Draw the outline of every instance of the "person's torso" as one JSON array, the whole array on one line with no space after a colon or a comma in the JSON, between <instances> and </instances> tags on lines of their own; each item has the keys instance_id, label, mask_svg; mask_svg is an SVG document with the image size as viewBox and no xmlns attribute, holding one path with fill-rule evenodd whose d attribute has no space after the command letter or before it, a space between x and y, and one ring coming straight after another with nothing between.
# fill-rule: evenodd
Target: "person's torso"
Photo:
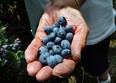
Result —
<instances>
[{"instance_id":1,"label":"person's torso","mask_svg":"<svg viewBox=\"0 0 116 83\"><path fill-rule=\"evenodd\" d=\"M88 35L86 44L88 45L92 45L97 43L101 41L110 35L116 30L114 22L114 17L112 9L113 8L112 1L113 0L86 0L84 4L81 6L80 11L81 11L84 18L90 30L89 34ZM35 28L39 22L38 22L44 10L44 6L48 3L49 0L25 0L27 10L31 25L32 28L34 33L35 33L36 28Z\"/></svg>"},{"instance_id":2,"label":"person's torso","mask_svg":"<svg viewBox=\"0 0 116 83\"><path fill-rule=\"evenodd\" d=\"M86 2L82 5L81 10L80 8L82 14L84 18L87 23L88 26L90 30L87 40L87 45L95 44L104 39L110 35L114 32L116 28L115 29L114 18L113 11L112 11L113 9L112 0L86 0Z\"/></svg>"}]
</instances>

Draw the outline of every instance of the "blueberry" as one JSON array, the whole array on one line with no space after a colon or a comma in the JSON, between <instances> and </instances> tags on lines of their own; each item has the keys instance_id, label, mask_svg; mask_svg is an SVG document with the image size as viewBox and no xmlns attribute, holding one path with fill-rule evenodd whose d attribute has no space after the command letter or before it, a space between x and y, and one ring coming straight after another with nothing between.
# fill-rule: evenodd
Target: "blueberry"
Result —
<instances>
[{"instance_id":1,"label":"blueberry","mask_svg":"<svg viewBox=\"0 0 116 83\"><path fill-rule=\"evenodd\" d=\"M46 52L48 52L48 48L44 45L40 47L39 50L40 54L42 54Z\"/></svg>"},{"instance_id":2,"label":"blueberry","mask_svg":"<svg viewBox=\"0 0 116 83\"><path fill-rule=\"evenodd\" d=\"M44 55L46 56L50 56L50 53L49 52L45 52Z\"/></svg>"},{"instance_id":3,"label":"blueberry","mask_svg":"<svg viewBox=\"0 0 116 83\"><path fill-rule=\"evenodd\" d=\"M55 56L57 63L61 63L63 61L63 57L61 55L57 54L53 55Z\"/></svg>"},{"instance_id":4,"label":"blueberry","mask_svg":"<svg viewBox=\"0 0 116 83\"><path fill-rule=\"evenodd\" d=\"M58 29L60 26L60 25L56 23L54 24L50 27L55 28L57 27Z\"/></svg>"},{"instance_id":5,"label":"blueberry","mask_svg":"<svg viewBox=\"0 0 116 83\"><path fill-rule=\"evenodd\" d=\"M39 57L39 61L43 64L47 64L47 58L49 55L49 53L48 52L41 54Z\"/></svg>"},{"instance_id":6,"label":"blueberry","mask_svg":"<svg viewBox=\"0 0 116 83\"><path fill-rule=\"evenodd\" d=\"M55 45L54 42L51 42L51 41L46 44L46 45L49 50L51 48Z\"/></svg>"},{"instance_id":7,"label":"blueberry","mask_svg":"<svg viewBox=\"0 0 116 83\"><path fill-rule=\"evenodd\" d=\"M18 50L14 47L10 48L13 50L11 51L15 51Z\"/></svg>"},{"instance_id":8,"label":"blueberry","mask_svg":"<svg viewBox=\"0 0 116 83\"><path fill-rule=\"evenodd\" d=\"M66 21L65 17L59 17L58 20L58 24L59 24L63 26L65 26L67 22Z\"/></svg>"},{"instance_id":9,"label":"blueberry","mask_svg":"<svg viewBox=\"0 0 116 83\"><path fill-rule=\"evenodd\" d=\"M67 40L62 40L61 43L61 47L64 49L70 49L70 45L71 46L69 41Z\"/></svg>"},{"instance_id":10,"label":"blueberry","mask_svg":"<svg viewBox=\"0 0 116 83\"><path fill-rule=\"evenodd\" d=\"M60 37L56 37L54 41L55 44L60 44L62 40Z\"/></svg>"},{"instance_id":11,"label":"blueberry","mask_svg":"<svg viewBox=\"0 0 116 83\"><path fill-rule=\"evenodd\" d=\"M71 53L70 49L63 49L61 53L62 56L64 57L68 57L72 54Z\"/></svg>"},{"instance_id":12,"label":"blueberry","mask_svg":"<svg viewBox=\"0 0 116 83\"><path fill-rule=\"evenodd\" d=\"M71 42L73 38L73 33L70 32L66 34L66 38L64 38Z\"/></svg>"},{"instance_id":13,"label":"blueberry","mask_svg":"<svg viewBox=\"0 0 116 83\"><path fill-rule=\"evenodd\" d=\"M6 44L5 44L3 45L2 46L3 49L8 49L10 47Z\"/></svg>"},{"instance_id":14,"label":"blueberry","mask_svg":"<svg viewBox=\"0 0 116 83\"><path fill-rule=\"evenodd\" d=\"M16 44L12 44L14 45L12 46L16 48L20 46L19 45L18 43L14 43Z\"/></svg>"},{"instance_id":15,"label":"blueberry","mask_svg":"<svg viewBox=\"0 0 116 83\"><path fill-rule=\"evenodd\" d=\"M49 50L49 53L52 55L54 55L54 51L53 50Z\"/></svg>"},{"instance_id":16,"label":"blueberry","mask_svg":"<svg viewBox=\"0 0 116 83\"><path fill-rule=\"evenodd\" d=\"M72 32L73 30L73 26L71 25L67 25L65 28L66 32Z\"/></svg>"},{"instance_id":17,"label":"blueberry","mask_svg":"<svg viewBox=\"0 0 116 83\"><path fill-rule=\"evenodd\" d=\"M45 33L49 34L50 32L51 34L52 30L50 26L45 26L44 29Z\"/></svg>"},{"instance_id":18,"label":"blueberry","mask_svg":"<svg viewBox=\"0 0 116 83\"><path fill-rule=\"evenodd\" d=\"M16 44L13 44L12 50L15 51L19 50L20 48L20 47L19 43L14 43Z\"/></svg>"},{"instance_id":19,"label":"blueberry","mask_svg":"<svg viewBox=\"0 0 116 83\"><path fill-rule=\"evenodd\" d=\"M53 50L55 54L61 54L62 49L59 45L55 45L52 47L52 51Z\"/></svg>"},{"instance_id":20,"label":"blueberry","mask_svg":"<svg viewBox=\"0 0 116 83\"><path fill-rule=\"evenodd\" d=\"M54 29L53 27L53 32L56 33L59 31L59 28L55 27Z\"/></svg>"},{"instance_id":21,"label":"blueberry","mask_svg":"<svg viewBox=\"0 0 116 83\"><path fill-rule=\"evenodd\" d=\"M49 40L54 40L56 36L56 33L53 32L48 35Z\"/></svg>"},{"instance_id":22,"label":"blueberry","mask_svg":"<svg viewBox=\"0 0 116 83\"><path fill-rule=\"evenodd\" d=\"M6 59L7 53L8 51L4 49L2 49L2 54L1 54L3 59Z\"/></svg>"},{"instance_id":23,"label":"blueberry","mask_svg":"<svg viewBox=\"0 0 116 83\"><path fill-rule=\"evenodd\" d=\"M49 42L49 38L46 36L45 35L42 39L43 44L47 44Z\"/></svg>"},{"instance_id":24,"label":"blueberry","mask_svg":"<svg viewBox=\"0 0 116 83\"><path fill-rule=\"evenodd\" d=\"M66 33L66 32L64 28L65 27L60 27L59 32L58 30L57 36L63 39L64 37L65 39Z\"/></svg>"},{"instance_id":25,"label":"blueberry","mask_svg":"<svg viewBox=\"0 0 116 83\"><path fill-rule=\"evenodd\" d=\"M55 56L51 55L48 57L47 58L47 62L49 66L53 67L57 65L57 62Z\"/></svg>"}]
</instances>

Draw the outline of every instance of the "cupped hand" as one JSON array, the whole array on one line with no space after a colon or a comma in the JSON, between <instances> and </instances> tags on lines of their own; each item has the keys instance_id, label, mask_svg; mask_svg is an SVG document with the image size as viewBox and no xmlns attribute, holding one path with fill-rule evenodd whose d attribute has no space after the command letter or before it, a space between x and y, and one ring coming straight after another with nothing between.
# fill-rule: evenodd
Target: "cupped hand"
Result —
<instances>
[{"instance_id":1,"label":"cupped hand","mask_svg":"<svg viewBox=\"0 0 116 83\"><path fill-rule=\"evenodd\" d=\"M42 81L43 81L49 78L53 75L58 76L66 76L70 74L74 69L76 65L76 64L81 57L81 52L85 45L86 39L88 32L88 28L81 14L78 10L75 9L70 7L66 7L62 8L57 6L47 6L40 20L39 25L37 29L36 34L33 40L30 45L29 45L25 51L25 58L28 64L27 65L27 70L29 75L31 76L35 76L37 80ZM65 58L62 63L61 63L57 65L53 68L52 68L49 66L45 66L43 67L41 63L37 60L38 52L39 47L42 46L42 41L41 41L44 36L46 36L46 32L45 34L43 27L46 26L50 26L55 23L57 23L57 18L61 16L62 16L66 18L68 26L69 24L73 26L73 30L74 36L71 45L71 49L72 57L70 58Z\"/></svg>"}]
</instances>

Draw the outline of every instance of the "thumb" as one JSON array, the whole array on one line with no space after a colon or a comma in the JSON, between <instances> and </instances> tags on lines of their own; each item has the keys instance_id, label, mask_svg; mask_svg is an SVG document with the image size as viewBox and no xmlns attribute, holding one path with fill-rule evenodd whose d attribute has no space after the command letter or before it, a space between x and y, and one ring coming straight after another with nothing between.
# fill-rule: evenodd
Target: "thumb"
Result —
<instances>
[{"instance_id":1,"label":"thumb","mask_svg":"<svg viewBox=\"0 0 116 83\"><path fill-rule=\"evenodd\" d=\"M84 22L80 24L76 29L74 33L74 35L71 46L71 50L72 56L76 63L79 59L80 61L81 55L81 53L85 46L87 35L89 30L88 30L87 26Z\"/></svg>"},{"instance_id":2,"label":"thumb","mask_svg":"<svg viewBox=\"0 0 116 83\"><path fill-rule=\"evenodd\" d=\"M81 58L81 50L83 46L82 47L81 43L78 38L78 34L75 34L71 45L71 49L72 57L75 62L79 61Z\"/></svg>"}]
</instances>

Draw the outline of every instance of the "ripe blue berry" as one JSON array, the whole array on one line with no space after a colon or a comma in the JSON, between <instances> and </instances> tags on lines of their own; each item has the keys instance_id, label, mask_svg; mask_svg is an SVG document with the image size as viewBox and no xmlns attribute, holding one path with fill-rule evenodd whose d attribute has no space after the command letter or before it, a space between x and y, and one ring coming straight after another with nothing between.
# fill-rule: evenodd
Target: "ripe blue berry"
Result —
<instances>
[{"instance_id":1,"label":"ripe blue berry","mask_svg":"<svg viewBox=\"0 0 116 83\"><path fill-rule=\"evenodd\" d=\"M49 55L49 53L48 52L41 54L39 57L39 61L43 64L47 64L47 58Z\"/></svg>"},{"instance_id":2,"label":"ripe blue berry","mask_svg":"<svg viewBox=\"0 0 116 83\"><path fill-rule=\"evenodd\" d=\"M62 56L64 57L68 57L72 54L71 53L70 49L63 49L61 53Z\"/></svg>"},{"instance_id":3,"label":"ripe blue berry","mask_svg":"<svg viewBox=\"0 0 116 83\"><path fill-rule=\"evenodd\" d=\"M54 51L53 50L49 50L50 55L54 55Z\"/></svg>"},{"instance_id":4,"label":"ripe blue berry","mask_svg":"<svg viewBox=\"0 0 116 83\"><path fill-rule=\"evenodd\" d=\"M56 23L54 24L50 27L55 28L57 27L58 29L60 26L60 25Z\"/></svg>"},{"instance_id":5,"label":"ripe blue berry","mask_svg":"<svg viewBox=\"0 0 116 83\"><path fill-rule=\"evenodd\" d=\"M63 57L61 55L57 54L53 55L55 56L57 63L61 63L63 61Z\"/></svg>"},{"instance_id":6,"label":"ripe blue berry","mask_svg":"<svg viewBox=\"0 0 116 83\"><path fill-rule=\"evenodd\" d=\"M44 45L39 48L40 54L40 55L39 59L42 64L45 64L52 67L56 66L57 64L63 62L63 60L65 57L69 57L71 54L71 44L73 37L73 32L72 34L73 28L73 26L71 25L67 25L66 27L67 22L65 18L66 17L59 17L58 19L58 23L51 24L53 25L51 26L46 26L45 25L44 30L47 35L47 37L44 37L42 38L43 44Z\"/></svg>"},{"instance_id":7,"label":"ripe blue berry","mask_svg":"<svg viewBox=\"0 0 116 83\"><path fill-rule=\"evenodd\" d=\"M47 58L47 62L49 66L53 67L57 65L57 62L55 56L51 55L48 57Z\"/></svg>"},{"instance_id":8,"label":"ripe blue berry","mask_svg":"<svg viewBox=\"0 0 116 83\"><path fill-rule=\"evenodd\" d=\"M56 35L57 34L53 32L48 35L49 40L51 40L51 41L55 39Z\"/></svg>"},{"instance_id":9,"label":"ripe blue berry","mask_svg":"<svg viewBox=\"0 0 116 83\"><path fill-rule=\"evenodd\" d=\"M59 31L59 28L55 27L54 29L53 27L53 32L56 33Z\"/></svg>"},{"instance_id":10,"label":"ripe blue berry","mask_svg":"<svg viewBox=\"0 0 116 83\"><path fill-rule=\"evenodd\" d=\"M1 56L3 59L6 59L7 53L8 51L6 49L2 49L1 52L2 53Z\"/></svg>"},{"instance_id":11,"label":"ripe blue berry","mask_svg":"<svg viewBox=\"0 0 116 83\"><path fill-rule=\"evenodd\" d=\"M10 47L6 44L5 44L3 45L2 46L3 49L8 49Z\"/></svg>"},{"instance_id":12,"label":"ripe blue berry","mask_svg":"<svg viewBox=\"0 0 116 83\"><path fill-rule=\"evenodd\" d=\"M73 38L73 33L70 32L66 34L66 38L64 38L71 42Z\"/></svg>"},{"instance_id":13,"label":"ripe blue berry","mask_svg":"<svg viewBox=\"0 0 116 83\"><path fill-rule=\"evenodd\" d=\"M20 47L19 43L14 43L16 44L13 44L12 50L15 51L19 50L20 48Z\"/></svg>"},{"instance_id":14,"label":"ripe blue berry","mask_svg":"<svg viewBox=\"0 0 116 83\"><path fill-rule=\"evenodd\" d=\"M42 41L45 45L46 44L49 42L49 38L46 36L45 35L42 39Z\"/></svg>"},{"instance_id":15,"label":"ripe blue berry","mask_svg":"<svg viewBox=\"0 0 116 83\"><path fill-rule=\"evenodd\" d=\"M67 22L66 21L65 17L59 17L58 20L58 24L59 24L63 26L65 26Z\"/></svg>"},{"instance_id":16,"label":"ripe blue berry","mask_svg":"<svg viewBox=\"0 0 116 83\"><path fill-rule=\"evenodd\" d=\"M72 32L73 30L73 26L71 25L67 25L65 28L66 32Z\"/></svg>"},{"instance_id":17,"label":"ripe blue berry","mask_svg":"<svg viewBox=\"0 0 116 83\"><path fill-rule=\"evenodd\" d=\"M49 52L45 52L44 55L46 56L50 56L50 53Z\"/></svg>"},{"instance_id":18,"label":"ripe blue berry","mask_svg":"<svg viewBox=\"0 0 116 83\"><path fill-rule=\"evenodd\" d=\"M64 28L62 27L60 27L59 32L58 30L57 36L63 39L64 37L65 39L66 33L66 32Z\"/></svg>"},{"instance_id":19,"label":"ripe blue berry","mask_svg":"<svg viewBox=\"0 0 116 83\"><path fill-rule=\"evenodd\" d=\"M60 44L62 40L60 37L56 37L54 41L55 44Z\"/></svg>"},{"instance_id":20,"label":"ripe blue berry","mask_svg":"<svg viewBox=\"0 0 116 83\"><path fill-rule=\"evenodd\" d=\"M62 40L61 43L61 47L64 49L70 49L70 45L71 46L69 41L67 40Z\"/></svg>"},{"instance_id":21,"label":"ripe blue berry","mask_svg":"<svg viewBox=\"0 0 116 83\"><path fill-rule=\"evenodd\" d=\"M52 32L52 30L50 26L45 26L44 29L44 31L48 34Z\"/></svg>"},{"instance_id":22,"label":"ripe blue berry","mask_svg":"<svg viewBox=\"0 0 116 83\"><path fill-rule=\"evenodd\" d=\"M51 48L55 45L54 42L51 42L51 41L46 44L46 45L49 50Z\"/></svg>"},{"instance_id":23,"label":"ripe blue berry","mask_svg":"<svg viewBox=\"0 0 116 83\"><path fill-rule=\"evenodd\" d=\"M52 47L52 51L53 50L55 54L61 54L62 49L59 45L55 45Z\"/></svg>"},{"instance_id":24,"label":"ripe blue berry","mask_svg":"<svg viewBox=\"0 0 116 83\"><path fill-rule=\"evenodd\" d=\"M48 52L48 48L44 45L40 47L39 50L40 54L45 54L43 53Z\"/></svg>"}]
</instances>

